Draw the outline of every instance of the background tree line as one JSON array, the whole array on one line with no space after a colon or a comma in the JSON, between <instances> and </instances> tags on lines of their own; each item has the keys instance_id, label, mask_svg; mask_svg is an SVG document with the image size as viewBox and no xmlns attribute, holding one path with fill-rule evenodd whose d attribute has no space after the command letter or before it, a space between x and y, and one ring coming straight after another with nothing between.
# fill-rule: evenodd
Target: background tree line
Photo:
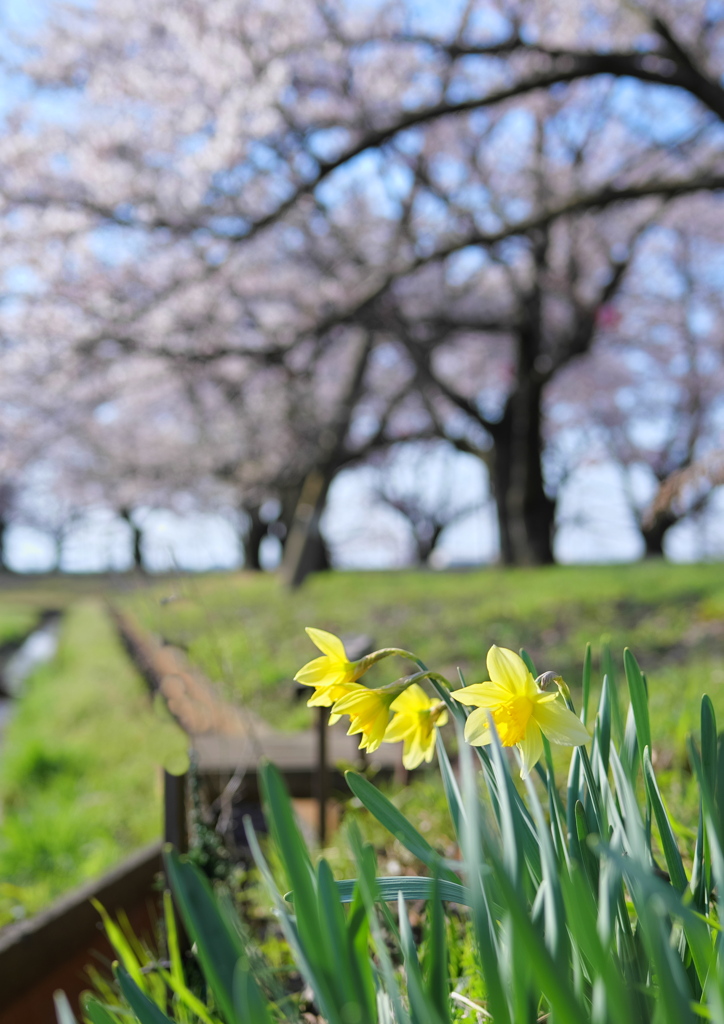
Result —
<instances>
[{"instance_id":1,"label":"background tree line","mask_svg":"<svg viewBox=\"0 0 724 1024\"><path fill-rule=\"evenodd\" d=\"M351 465L384 465L403 445L444 443L481 460L495 505L501 560L508 565L551 562L561 488L583 464L606 459L619 465L647 555L661 554L668 529L707 504L716 485L724 412L724 344L720 317L724 279L722 37L724 13L708 2L556 3L479 0L453 5L376 4L359 11L340 1L249 4L236 0L157 0L152 4L101 2L91 8L51 6L39 26L5 52L5 76L11 88L0 141L2 302L0 306L0 521L33 521L59 540L87 507L109 506L133 526L140 559L139 507L221 508L237 517L249 566L258 566L261 538L301 529L309 567L327 564L318 525L333 479ZM380 497L409 519L421 559L464 508L386 483Z\"/></svg>"}]
</instances>

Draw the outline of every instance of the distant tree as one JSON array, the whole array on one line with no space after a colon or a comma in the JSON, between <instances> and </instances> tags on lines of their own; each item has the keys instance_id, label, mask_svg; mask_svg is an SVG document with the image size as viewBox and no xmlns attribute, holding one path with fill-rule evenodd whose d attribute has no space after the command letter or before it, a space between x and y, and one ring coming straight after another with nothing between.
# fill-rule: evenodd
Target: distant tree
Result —
<instances>
[{"instance_id":1,"label":"distant tree","mask_svg":"<svg viewBox=\"0 0 724 1024\"><path fill-rule=\"evenodd\" d=\"M711 499L718 488L724 486L724 450L717 450L690 464L671 473L660 485L653 500L643 514L642 519L644 526L654 532L664 532L671 526L685 518L701 511Z\"/></svg>"},{"instance_id":2,"label":"distant tree","mask_svg":"<svg viewBox=\"0 0 724 1024\"><path fill-rule=\"evenodd\" d=\"M376 502L393 510L407 523L411 536L414 562L419 565L428 565L445 530L480 511L483 505L482 491L471 498L469 492L476 488L466 488L469 494L461 494L451 458L454 450L438 442L398 445L377 468L379 479L372 492Z\"/></svg>"},{"instance_id":3,"label":"distant tree","mask_svg":"<svg viewBox=\"0 0 724 1024\"><path fill-rule=\"evenodd\" d=\"M716 460L709 462L724 442L724 346L721 268L724 264L724 234L721 229L721 201L691 199L674 206L649 233L615 301L601 308L597 340L590 361L577 364L557 383L551 401L556 404L562 432L580 431L587 437L585 459L614 462L625 474L630 507L641 532L646 556L662 555L665 534L685 516L704 508L714 487ZM697 480L695 501L685 497L679 490L687 480Z\"/></svg>"},{"instance_id":4,"label":"distant tree","mask_svg":"<svg viewBox=\"0 0 724 1024\"><path fill-rule=\"evenodd\" d=\"M12 522L16 501L16 491L14 485L8 481L0 482L0 571L6 572L8 569L6 545L6 536L8 528Z\"/></svg>"}]
</instances>

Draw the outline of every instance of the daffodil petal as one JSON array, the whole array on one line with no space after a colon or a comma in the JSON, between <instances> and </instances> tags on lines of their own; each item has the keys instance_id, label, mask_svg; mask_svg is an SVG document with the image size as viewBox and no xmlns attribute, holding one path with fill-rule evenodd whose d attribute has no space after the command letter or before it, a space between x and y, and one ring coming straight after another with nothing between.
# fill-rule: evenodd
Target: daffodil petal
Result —
<instances>
[{"instance_id":1,"label":"daffodil petal","mask_svg":"<svg viewBox=\"0 0 724 1024\"><path fill-rule=\"evenodd\" d=\"M307 707L331 707L335 702L334 698L331 696L330 688L324 687L316 690L307 702Z\"/></svg>"},{"instance_id":2,"label":"daffodil petal","mask_svg":"<svg viewBox=\"0 0 724 1024\"><path fill-rule=\"evenodd\" d=\"M327 656L323 656L310 661L299 670L294 677L294 680L304 685L316 686L322 683L331 683L344 678L344 673L337 664L332 664Z\"/></svg>"},{"instance_id":3,"label":"daffodil petal","mask_svg":"<svg viewBox=\"0 0 724 1024\"><path fill-rule=\"evenodd\" d=\"M533 710L533 717L549 740L557 744L574 746L586 743L590 738L589 732L577 716L568 709L562 701L546 703L536 703Z\"/></svg>"},{"instance_id":4,"label":"daffodil petal","mask_svg":"<svg viewBox=\"0 0 724 1024\"><path fill-rule=\"evenodd\" d=\"M524 737L518 744L519 749L522 757L521 778L526 778L538 762L543 752L543 745L541 731L535 721L531 719L526 730Z\"/></svg>"},{"instance_id":5,"label":"daffodil petal","mask_svg":"<svg viewBox=\"0 0 724 1024\"><path fill-rule=\"evenodd\" d=\"M515 695L506 687L494 682L489 681L483 683L475 684L452 691L451 696L462 704L478 707L487 708L496 707L502 703L508 703Z\"/></svg>"},{"instance_id":6,"label":"daffodil petal","mask_svg":"<svg viewBox=\"0 0 724 1024\"><path fill-rule=\"evenodd\" d=\"M487 655L486 663L491 680L516 695L529 693L531 685L535 691L534 681L528 669L520 656L511 650L493 645Z\"/></svg>"},{"instance_id":7,"label":"daffodil petal","mask_svg":"<svg viewBox=\"0 0 724 1024\"><path fill-rule=\"evenodd\" d=\"M350 692L339 698L335 704L335 713L354 713L355 708L369 700L372 691L360 684L350 684L351 687Z\"/></svg>"},{"instance_id":8,"label":"daffodil petal","mask_svg":"<svg viewBox=\"0 0 724 1024\"><path fill-rule=\"evenodd\" d=\"M395 712L400 712L411 713L428 710L433 701L418 684L413 683L404 690L391 704L391 710Z\"/></svg>"},{"instance_id":9,"label":"daffodil petal","mask_svg":"<svg viewBox=\"0 0 724 1024\"><path fill-rule=\"evenodd\" d=\"M464 737L466 741L472 745L479 746L490 744L492 740L492 733L490 729L489 718L489 713L487 709L480 708L473 711L467 719L465 726Z\"/></svg>"},{"instance_id":10,"label":"daffodil petal","mask_svg":"<svg viewBox=\"0 0 724 1024\"><path fill-rule=\"evenodd\" d=\"M324 653L336 661L348 662L348 658L342 641L336 636L326 631L311 627L306 627L306 632L314 644Z\"/></svg>"},{"instance_id":11,"label":"daffodil petal","mask_svg":"<svg viewBox=\"0 0 724 1024\"><path fill-rule=\"evenodd\" d=\"M398 742L404 739L415 727L415 720L409 715L396 713L387 727L385 735L385 742Z\"/></svg>"},{"instance_id":12,"label":"daffodil petal","mask_svg":"<svg viewBox=\"0 0 724 1024\"><path fill-rule=\"evenodd\" d=\"M366 733L364 745L370 753L378 749L383 740L387 726L387 720L381 717L380 720L375 722L373 726ZM362 743L359 745L362 747Z\"/></svg>"},{"instance_id":13,"label":"daffodil petal","mask_svg":"<svg viewBox=\"0 0 724 1024\"><path fill-rule=\"evenodd\" d=\"M403 755L403 765L406 769L411 770L418 767L423 760L425 755L425 751L419 740L419 736L414 736L409 743L406 743Z\"/></svg>"}]
</instances>

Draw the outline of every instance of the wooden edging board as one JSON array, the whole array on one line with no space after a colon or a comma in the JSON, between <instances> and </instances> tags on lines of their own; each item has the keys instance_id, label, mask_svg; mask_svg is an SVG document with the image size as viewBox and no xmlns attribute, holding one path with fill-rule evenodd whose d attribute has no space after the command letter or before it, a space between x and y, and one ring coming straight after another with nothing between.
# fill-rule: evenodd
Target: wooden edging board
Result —
<instances>
[{"instance_id":1,"label":"wooden edging board","mask_svg":"<svg viewBox=\"0 0 724 1024\"><path fill-rule=\"evenodd\" d=\"M0 930L0 1024L40 1024L53 1019L52 992L61 987L72 997L89 985L82 977L83 966L94 961L94 951L109 955L110 949L99 926L99 916L90 901L96 898L111 915L123 908L136 921L149 921L148 906L154 902L154 881L162 869L161 842L154 842L141 849L101 877L70 892L36 915Z\"/></svg>"}]
</instances>

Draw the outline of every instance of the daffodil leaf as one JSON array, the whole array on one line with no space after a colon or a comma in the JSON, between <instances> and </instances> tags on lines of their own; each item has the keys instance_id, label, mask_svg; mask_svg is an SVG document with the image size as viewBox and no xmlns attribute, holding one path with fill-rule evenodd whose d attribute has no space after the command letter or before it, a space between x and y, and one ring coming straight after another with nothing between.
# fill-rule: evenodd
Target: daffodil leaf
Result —
<instances>
[{"instance_id":1,"label":"daffodil leaf","mask_svg":"<svg viewBox=\"0 0 724 1024\"><path fill-rule=\"evenodd\" d=\"M532 676L535 678L537 675L536 669L532 659L526 649L521 647L519 652L521 658L525 664Z\"/></svg>"},{"instance_id":2,"label":"daffodil leaf","mask_svg":"<svg viewBox=\"0 0 724 1024\"><path fill-rule=\"evenodd\" d=\"M466 906L471 906L471 894L469 889L458 882L454 883L444 880L438 881L438 889L435 890L434 879L422 876L390 876L375 878L378 894L377 898L381 902L397 902L398 893L402 893L404 899L410 901L432 899L437 891L438 897L446 902L451 902ZM342 903L352 903L355 893L356 879L335 881L339 898ZM289 903L294 903L294 891L289 891L284 898Z\"/></svg>"},{"instance_id":3,"label":"daffodil leaf","mask_svg":"<svg viewBox=\"0 0 724 1024\"><path fill-rule=\"evenodd\" d=\"M604 774L608 772L611 736L611 684L607 674L603 680L595 731L594 748L598 749Z\"/></svg>"},{"instance_id":4,"label":"daffodil leaf","mask_svg":"<svg viewBox=\"0 0 724 1024\"><path fill-rule=\"evenodd\" d=\"M55 992L54 997L55 1008L58 1024L77 1024L77 1022L65 993L61 992Z\"/></svg>"},{"instance_id":5,"label":"daffodil leaf","mask_svg":"<svg viewBox=\"0 0 724 1024\"><path fill-rule=\"evenodd\" d=\"M96 999L91 997L86 1000L83 1007L85 1014L93 1024L117 1024L117 1018L112 1017L101 1003L99 1003ZM60 1019L60 1024L63 1024L62 1019Z\"/></svg>"},{"instance_id":6,"label":"daffodil leaf","mask_svg":"<svg viewBox=\"0 0 724 1024\"><path fill-rule=\"evenodd\" d=\"M412 1024L445 1024L449 1019L449 1013L441 1016L438 1008L435 1004L427 995L424 988L420 966L408 916L403 904L403 897L400 892L398 899L401 945L403 952ZM447 992L445 992L445 1005L447 1009Z\"/></svg>"},{"instance_id":7,"label":"daffodil leaf","mask_svg":"<svg viewBox=\"0 0 724 1024\"><path fill-rule=\"evenodd\" d=\"M466 815L459 787L451 766L442 735L438 729L436 740L436 746L439 764L448 806L458 842L462 840L461 824Z\"/></svg>"},{"instance_id":8,"label":"daffodil leaf","mask_svg":"<svg viewBox=\"0 0 724 1024\"><path fill-rule=\"evenodd\" d=\"M272 1018L269 1007L253 977L242 961L237 964L233 982L234 1002L237 1012L237 1019L248 1024L272 1024Z\"/></svg>"},{"instance_id":9,"label":"daffodil leaf","mask_svg":"<svg viewBox=\"0 0 724 1024\"><path fill-rule=\"evenodd\" d=\"M588 710L590 695L592 668L592 659L591 644L587 642L582 673L582 719L585 726L588 721Z\"/></svg>"},{"instance_id":10,"label":"daffodil leaf","mask_svg":"<svg viewBox=\"0 0 724 1024\"><path fill-rule=\"evenodd\" d=\"M648 706L648 696L644 679L635 657L628 647L624 651L624 663L638 739L638 748L642 759L645 746L651 748L651 736Z\"/></svg>"},{"instance_id":11,"label":"daffodil leaf","mask_svg":"<svg viewBox=\"0 0 724 1024\"><path fill-rule=\"evenodd\" d=\"M238 933L222 912L205 877L191 864L168 847L163 853L166 873L185 927L197 946L198 957L206 979L225 1018L230 1022L234 1020L233 979L237 962L245 954Z\"/></svg>"},{"instance_id":12,"label":"daffodil leaf","mask_svg":"<svg viewBox=\"0 0 724 1024\"><path fill-rule=\"evenodd\" d=\"M410 901L432 898L435 894L434 879L418 876L406 876L404 877L380 877L376 879L380 900L384 902L391 902L397 899L398 893L402 893L404 899ZM464 885L439 879L437 893L439 898L447 902L452 902L467 906L471 905L471 893ZM351 900L354 882L345 880L336 882L343 903Z\"/></svg>"},{"instance_id":13,"label":"daffodil leaf","mask_svg":"<svg viewBox=\"0 0 724 1024\"><path fill-rule=\"evenodd\" d=\"M426 952L423 963L424 982L428 997L435 1007L442 1020L448 1024L450 1019L448 955L444 909L439 893L439 880L434 879L434 887L427 916Z\"/></svg>"},{"instance_id":14,"label":"daffodil leaf","mask_svg":"<svg viewBox=\"0 0 724 1024\"><path fill-rule=\"evenodd\" d=\"M129 974L119 966L116 971L116 976L123 995L141 1024L173 1024L170 1020L152 1000L140 990Z\"/></svg>"},{"instance_id":15,"label":"daffodil leaf","mask_svg":"<svg viewBox=\"0 0 724 1024\"><path fill-rule=\"evenodd\" d=\"M717 730L716 717L712 702L708 695L703 695L701 705L701 757L702 769L712 793L715 791L716 781L717 749Z\"/></svg>"},{"instance_id":16,"label":"daffodil leaf","mask_svg":"<svg viewBox=\"0 0 724 1024\"><path fill-rule=\"evenodd\" d=\"M644 751L643 764L644 780L658 826L662 845L672 885L680 892L684 893L688 884L688 880L669 819L666 813L654 773L649 751L647 747Z\"/></svg>"},{"instance_id":17,"label":"daffodil leaf","mask_svg":"<svg viewBox=\"0 0 724 1024\"><path fill-rule=\"evenodd\" d=\"M352 792L379 822L419 860L436 873L452 882L457 882L457 876L442 864L442 858L396 807L371 783L361 775L348 771L345 776L348 785Z\"/></svg>"}]
</instances>

